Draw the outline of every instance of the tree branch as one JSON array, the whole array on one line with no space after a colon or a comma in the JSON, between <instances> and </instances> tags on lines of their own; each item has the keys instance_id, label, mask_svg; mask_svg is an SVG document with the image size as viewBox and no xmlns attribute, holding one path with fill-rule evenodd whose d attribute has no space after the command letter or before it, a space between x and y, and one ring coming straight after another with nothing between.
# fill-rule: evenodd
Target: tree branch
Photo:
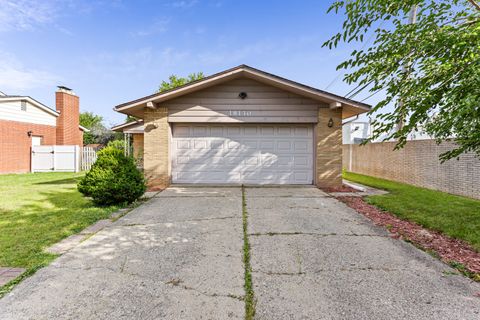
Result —
<instances>
[{"instance_id":1,"label":"tree branch","mask_svg":"<svg viewBox=\"0 0 480 320\"><path fill-rule=\"evenodd\" d=\"M468 0L476 9L480 11L480 4L479 4L474 0Z\"/></svg>"}]
</instances>

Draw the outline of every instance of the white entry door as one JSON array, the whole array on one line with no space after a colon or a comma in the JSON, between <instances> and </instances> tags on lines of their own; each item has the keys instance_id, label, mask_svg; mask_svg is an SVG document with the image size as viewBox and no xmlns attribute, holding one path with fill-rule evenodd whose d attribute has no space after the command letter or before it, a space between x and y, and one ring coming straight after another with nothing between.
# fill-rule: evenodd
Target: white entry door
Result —
<instances>
[{"instance_id":1,"label":"white entry door","mask_svg":"<svg viewBox=\"0 0 480 320\"><path fill-rule=\"evenodd\" d=\"M32 141L32 147L36 146L40 146L42 143L42 137L38 136L33 136L31 137Z\"/></svg>"},{"instance_id":2,"label":"white entry door","mask_svg":"<svg viewBox=\"0 0 480 320\"><path fill-rule=\"evenodd\" d=\"M308 124L304 125L273 125L269 124L255 125L231 125L175 124L173 128L172 155L172 179L174 183L227 183L238 184L242 183L251 184L313 184L313 126Z\"/></svg>"}]
</instances>

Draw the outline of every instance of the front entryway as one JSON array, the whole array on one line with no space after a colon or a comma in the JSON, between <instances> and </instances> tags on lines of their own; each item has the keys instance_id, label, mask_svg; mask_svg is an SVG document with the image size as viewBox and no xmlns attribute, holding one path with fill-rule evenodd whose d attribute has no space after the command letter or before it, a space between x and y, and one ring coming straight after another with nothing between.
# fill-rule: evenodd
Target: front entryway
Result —
<instances>
[{"instance_id":1,"label":"front entryway","mask_svg":"<svg viewBox=\"0 0 480 320\"><path fill-rule=\"evenodd\" d=\"M247 124L236 125L174 124L173 128L172 151L172 179L174 183L227 183L237 184L241 183L254 184L313 184L313 124L297 125Z\"/></svg>"}]
</instances>

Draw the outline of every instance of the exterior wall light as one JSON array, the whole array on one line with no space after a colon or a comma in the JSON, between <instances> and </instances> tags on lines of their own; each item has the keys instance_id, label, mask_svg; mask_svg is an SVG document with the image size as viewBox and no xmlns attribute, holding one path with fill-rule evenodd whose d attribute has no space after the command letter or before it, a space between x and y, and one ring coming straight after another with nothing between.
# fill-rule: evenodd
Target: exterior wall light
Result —
<instances>
[{"instance_id":1,"label":"exterior wall light","mask_svg":"<svg viewBox=\"0 0 480 320\"><path fill-rule=\"evenodd\" d=\"M244 99L248 97L246 96L248 96L246 92L240 92L239 94L239 98Z\"/></svg>"},{"instance_id":2,"label":"exterior wall light","mask_svg":"<svg viewBox=\"0 0 480 320\"><path fill-rule=\"evenodd\" d=\"M31 137L33 133L32 131L28 131L27 133L28 137Z\"/></svg>"},{"instance_id":3,"label":"exterior wall light","mask_svg":"<svg viewBox=\"0 0 480 320\"><path fill-rule=\"evenodd\" d=\"M333 127L334 123L333 124L333 120L334 119L330 118L327 125L329 126L327 127L331 127L329 128Z\"/></svg>"}]
</instances>

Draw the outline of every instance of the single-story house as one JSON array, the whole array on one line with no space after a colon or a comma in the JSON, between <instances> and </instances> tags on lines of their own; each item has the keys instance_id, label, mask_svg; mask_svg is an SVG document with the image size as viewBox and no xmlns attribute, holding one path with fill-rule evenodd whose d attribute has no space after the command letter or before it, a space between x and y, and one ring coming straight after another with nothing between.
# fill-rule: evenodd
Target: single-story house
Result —
<instances>
[{"instance_id":1,"label":"single-story house","mask_svg":"<svg viewBox=\"0 0 480 320\"><path fill-rule=\"evenodd\" d=\"M56 92L56 111L28 96L13 96L0 93L0 173L24 173L31 171L31 147L38 145L83 145L83 132L88 130L79 125L79 97L69 88L59 86Z\"/></svg>"},{"instance_id":2,"label":"single-story house","mask_svg":"<svg viewBox=\"0 0 480 320\"><path fill-rule=\"evenodd\" d=\"M312 184L324 187L340 186L342 163L342 120L371 110L371 106L305 85L244 65L236 67L167 91L161 92L118 105L113 110L142 120L117 126L112 129L132 134L134 147L142 149L144 173L151 187L167 187L170 183L215 184Z\"/></svg>"}]
</instances>

